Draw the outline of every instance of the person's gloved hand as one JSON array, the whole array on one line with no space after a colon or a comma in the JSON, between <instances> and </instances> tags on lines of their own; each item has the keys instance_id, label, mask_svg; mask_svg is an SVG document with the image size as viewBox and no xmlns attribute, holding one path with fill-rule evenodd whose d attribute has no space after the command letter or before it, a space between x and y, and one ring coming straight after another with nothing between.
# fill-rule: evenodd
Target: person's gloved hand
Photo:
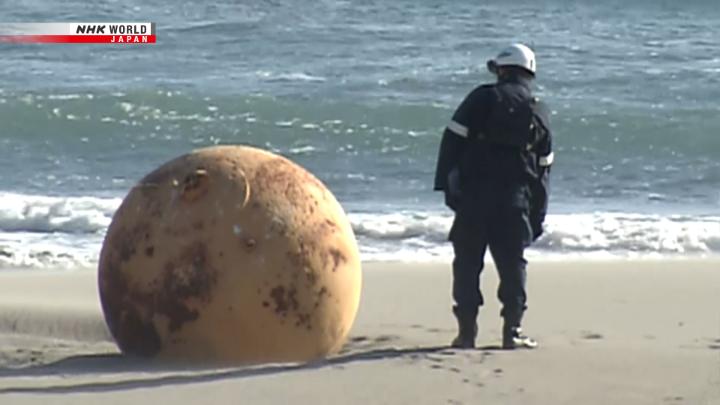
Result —
<instances>
[{"instance_id":1,"label":"person's gloved hand","mask_svg":"<svg viewBox=\"0 0 720 405\"><path fill-rule=\"evenodd\" d=\"M455 195L451 192L449 191L445 191L445 205L452 210L455 211L459 208L460 200L459 196Z\"/></svg>"},{"instance_id":2,"label":"person's gloved hand","mask_svg":"<svg viewBox=\"0 0 720 405\"><path fill-rule=\"evenodd\" d=\"M451 210L456 211L459 206L462 194L460 184L460 176L458 168L455 168L449 172L448 177L448 186L445 192L445 203Z\"/></svg>"},{"instance_id":3,"label":"person's gloved hand","mask_svg":"<svg viewBox=\"0 0 720 405\"><path fill-rule=\"evenodd\" d=\"M542 222L531 222L531 227L533 235L532 236L532 240L533 242L540 238L544 232L543 226Z\"/></svg>"}]
</instances>

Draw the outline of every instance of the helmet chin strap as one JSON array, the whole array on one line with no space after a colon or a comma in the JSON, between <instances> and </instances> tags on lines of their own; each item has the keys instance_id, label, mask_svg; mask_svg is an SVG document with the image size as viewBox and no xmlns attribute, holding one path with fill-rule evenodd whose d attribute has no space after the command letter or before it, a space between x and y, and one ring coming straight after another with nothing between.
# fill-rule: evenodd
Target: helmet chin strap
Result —
<instances>
[{"instance_id":1,"label":"helmet chin strap","mask_svg":"<svg viewBox=\"0 0 720 405\"><path fill-rule=\"evenodd\" d=\"M512 70L505 68L501 66L498 66L498 67L495 74L498 79L499 80L503 80L508 79L514 76L516 76L513 72Z\"/></svg>"},{"instance_id":2,"label":"helmet chin strap","mask_svg":"<svg viewBox=\"0 0 720 405\"><path fill-rule=\"evenodd\" d=\"M507 67L501 66L497 66L495 71L493 72L496 76L498 80L505 80L510 79L514 77L518 77L523 78L530 80L534 79L534 75L532 73L528 72L521 68L514 69L511 66Z\"/></svg>"},{"instance_id":3,"label":"helmet chin strap","mask_svg":"<svg viewBox=\"0 0 720 405\"><path fill-rule=\"evenodd\" d=\"M497 75L498 71L498 67L499 68L497 64L494 60L491 60L487 62L487 69L492 73Z\"/></svg>"}]
</instances>

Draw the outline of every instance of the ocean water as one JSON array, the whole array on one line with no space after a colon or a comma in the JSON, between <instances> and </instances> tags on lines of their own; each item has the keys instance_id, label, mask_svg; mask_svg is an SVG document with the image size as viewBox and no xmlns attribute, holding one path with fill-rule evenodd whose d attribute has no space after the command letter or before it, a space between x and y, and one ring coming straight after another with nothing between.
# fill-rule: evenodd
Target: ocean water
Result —
<instances>
[{"instance_id":1,"label":"ocean water","mask_svg":"<svg viewBox=\"0 0 720 405\"><path fill-rule=\"evenodd\" d=\"M452 219L440 196L431 189L440 134L456 106L475 85L493 80L483 65L502 47L517 40L533 45L538 57L537 93L551 106L556 154L546 235L528 252L532 258L709 256L720 254L720 28L720 11L715 0L661 1L439 1L284 0L207 2L140 0L71 1L29 0L16 4L0 3L0 14L6 22L106 21L151 21L157 24L158 44L151 46L70 45L0 45L0 267L57 268L95 265L106 228L126 192L145 174L162 163L195 148L218 144L249 144L276 151L307 167L329 186L349 213L364 259L447 260L452 252L445 238Z\"/></svg>"}]
</instances>

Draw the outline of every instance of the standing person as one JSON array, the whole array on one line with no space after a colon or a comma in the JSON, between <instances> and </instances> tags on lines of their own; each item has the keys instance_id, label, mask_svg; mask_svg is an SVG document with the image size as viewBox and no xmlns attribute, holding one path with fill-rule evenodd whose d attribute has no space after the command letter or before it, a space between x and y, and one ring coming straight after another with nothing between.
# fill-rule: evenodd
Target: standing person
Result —
<instances>
[{"instance_id":1,"label":"standing person","mask_svg":"<svg viewBox=\"0 0 720 405\"><path fill-rule=\"evenodd\" d=\"M488 69L497 76L497 82L476 87L458 107L443 134L439 152L434 189L445 192L445 204L456 213L449 237L454 249L453 282L454 313L458 322L459 333L451 345L457 348L474 348L477 334L477 313L483 302L479 280L488 246L500 277L498 297L502 304L501 316L504 320L502 342L504 349L535 348L538 342L521 333L521 321L526 307L526 264L524 249L540 236L547 206L549 172L553 157L547 107L531 94L531 82L535 78L536 64L534 52L524 44L512 44L487 63Z\"/></svg>"}]
</instances>

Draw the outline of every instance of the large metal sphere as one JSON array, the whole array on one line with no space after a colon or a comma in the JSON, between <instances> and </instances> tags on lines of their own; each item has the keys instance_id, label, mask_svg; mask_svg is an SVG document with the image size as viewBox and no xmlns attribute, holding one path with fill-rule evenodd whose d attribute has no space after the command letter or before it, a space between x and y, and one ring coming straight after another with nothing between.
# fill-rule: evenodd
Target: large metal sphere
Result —
<instances>
[{"instance_id":1,"label":"large metal sphere","mask_svg":"<svg viewBox=\"0 0 720 405\"><path fill-rule=\"evenodd\" d=\"M239 146L221 146L199 150L172 160L146 176L127 196L116 213L106 235L100 258L98 276L100 297L107 324L122 351L129 354L201 361L233 363L312 360L339 351L352 325L359 305L361 282L361 268L356 241L345 213L334 197L320 181L307 171L283 157L255 148Z\"/></svg>"}]
</instances>

